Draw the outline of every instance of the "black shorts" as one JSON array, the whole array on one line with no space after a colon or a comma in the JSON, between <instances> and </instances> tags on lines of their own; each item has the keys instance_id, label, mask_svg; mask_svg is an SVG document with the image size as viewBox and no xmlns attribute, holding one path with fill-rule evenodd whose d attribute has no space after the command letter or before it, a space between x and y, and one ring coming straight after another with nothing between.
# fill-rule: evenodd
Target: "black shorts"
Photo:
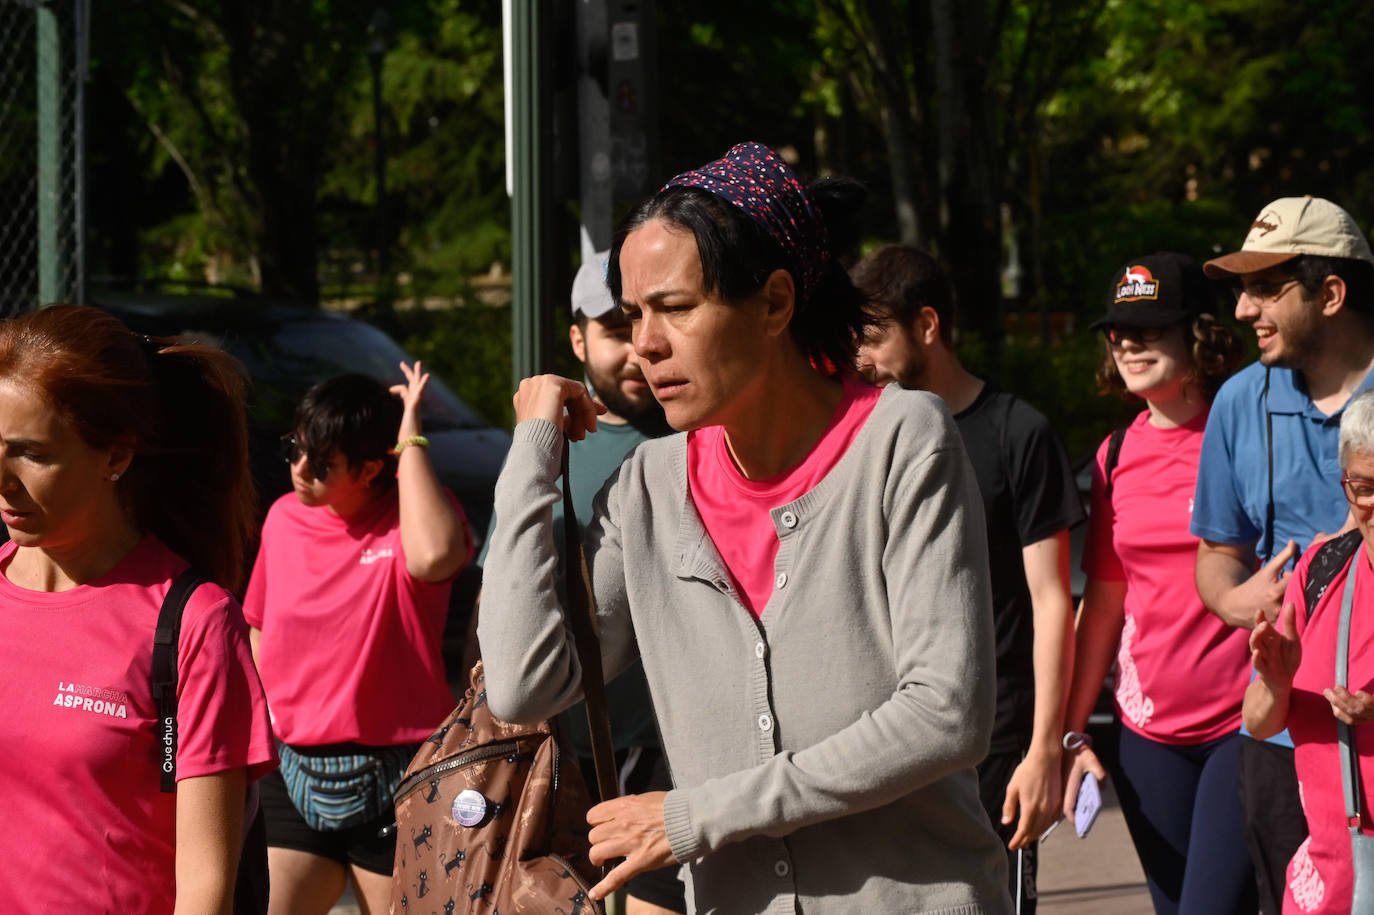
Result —
<instances>
[{"instance_id":1,"label":"black shorts","mask_svg":"<svg viewBox=\"0 0 1374 915\"><path fill-rule=\"evenodd\" d=\"M279 772L273 771L260 780L260 799L266 823L267 841L269 846L306 852L347 865L352 864L366 871L389 876L393 871L396 839L393 831L384 838L380 835L381 830L394 824L394 816L390 811L373 821L342 830L318 831L306 823L290 799L283 779Z\"/></svg>"},{"instance_id":2,"label":"black shorts","mask_svg":"<svg viewBox=\"0 0 1374 915\"><path fill-rule=\"evenodd\" d=\"M673 786L663 751L656 747L635 747L627 750L617 750L615 754L621 794L631 794L671 790ZM625 890L630 897L676 912L686 913L685 886L678 876L678 864L637 874L626 883ZM579 758L579 764L590 787L596 785L594 765L590 758Z\"/></svg>"}]
</instances>

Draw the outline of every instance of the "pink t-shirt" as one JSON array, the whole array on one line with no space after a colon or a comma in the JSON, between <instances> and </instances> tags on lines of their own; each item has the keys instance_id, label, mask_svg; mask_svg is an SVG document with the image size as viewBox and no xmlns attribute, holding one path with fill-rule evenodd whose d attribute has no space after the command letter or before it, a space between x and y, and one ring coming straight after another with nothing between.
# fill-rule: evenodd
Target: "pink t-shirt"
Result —
<instances>
[{"instance_id":1,"label":"pink t-shirt","mask_svg":"<svg viewBox=\"0 0 1374 915\"><path fill-rule=\"evenodd\" d=\"M1350 565L1331 582L1307 619L1303 594L1312 558L1319 546L1315 546L1304 554L1289 581L1284 600L1297 607L1296 620L1302 646L1302 659L1292 686L1287 725L1295 746L1294 762L1309 835L1288 863L1284 913L1349 913L1353 888L1350 836L1345 817L1337 721L1322 691L1335 684L1335 654L1342 598ZM1349 690L1374 692L1374 612L1374 578L1363 543L1352 559L1364 563L1357 576L1350 632L1347 682ZM1374 788L1374 724L1361 724L1354 727L1360 779L1366 793L1361 826L1368 836L1374 829L1370 814L1370 793Z\"/></svg>"},{"instance_id":2,"label":"pink t-shirt","mask_svg":"<svg viewBox=\"0 0 1374 915\"><path fill-rule=\"evenodd\" d=\"M689 492L705 527L731 575L741 602L758 619L775 588L774 565L780 544L770 511L796 500L814 488L839 461L875 407L881 391L858 380L845 379L842 398L825 433L802 462L792 469L767 480L749 480L739 472L728 451L722 426L713 426L689 432L687 447Z\"/></svg>"},{"instance_id":3,"label":"pink t-shirt","mask_svg":"<svg viewBox=\"0 0 1374 915\"><path fill-rule=\"evenodd\" d=\"M1249 675L1248 631L1229 627L1206 609L1194 589L1194 570L1198 540L1188 532L1200 450L1207 417L1206 411L1182 427L1158 428L1148 422L1148 410L1137 415L1124 440L1114 475L1111 499L1106 498L1104 480L1107 441L1098 450L1094 472L1090 521L1082 567L1088 579L1126 582L1124 621L1117 655L1116 704L1123 725L1161 743L1180 745L1199 744L1236 731L1240 724L1240 708Z\"/></svg>"},{"instance_id":4,"label":"pink t-shirt","mask_svg":"<svg viewBox=\"0 0 1374 915\"><path fill-rule=\"evenodd\" d=\"M420 741L429 736L454 705L441 652L452 582L425 583L407 572L400 536L398 494L396 488L349 520L323 508L305 507L292 492L280 497L269 510L244 603L245 618L261 632L258 659L278 738L293 746L318 746L349 741L379 747ZM445 489L448 498L468 529L457 500Z\"/></svg>"},{"instance_id":5,"label":"pink t-shirt","mask_svg":"<svg viewBox=\"0 0 1374 915\"><path fill-rule=\"evenodd\" d=\"M0 788L5 824L0 833L0 912L16 915L62 912L114 912L131 915L173 912L175 887L175 794L160 792L160 740L150 682L154 634L161 603L173 579L187 564L155 538L147 535L114 569L96 581L62 592L29 592L0 575L0 740ZM255 671L239 606L223 589L206 584L195 591L185 608L179 641L178 780L247 767L254 779L276 765L264 696ZM0 568L7 566L17 547L9 542L0 547Z\"/></svg>"}]
</instances>

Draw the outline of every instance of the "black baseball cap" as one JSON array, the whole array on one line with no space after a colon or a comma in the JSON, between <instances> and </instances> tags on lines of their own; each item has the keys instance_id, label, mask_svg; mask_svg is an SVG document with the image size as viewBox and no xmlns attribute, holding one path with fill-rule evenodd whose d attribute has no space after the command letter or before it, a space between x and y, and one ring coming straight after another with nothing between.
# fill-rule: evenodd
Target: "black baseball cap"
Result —
<instances>
[{"instance_id":1,"label":"black baseball cap","mask_svg":"<svg viewBox=\"0 0 1374 915\"><path fill-rule=\"evenodd\" d=\"M1215 296L1213 288L1196 261L1187 255L1171 252L1157 252L1128 262L1116 271L1109 291L1106 315L1090 326L1095 331L1114 325L1141 327L1164 327L1215 309Z\"/></svg>"}]
</instances>

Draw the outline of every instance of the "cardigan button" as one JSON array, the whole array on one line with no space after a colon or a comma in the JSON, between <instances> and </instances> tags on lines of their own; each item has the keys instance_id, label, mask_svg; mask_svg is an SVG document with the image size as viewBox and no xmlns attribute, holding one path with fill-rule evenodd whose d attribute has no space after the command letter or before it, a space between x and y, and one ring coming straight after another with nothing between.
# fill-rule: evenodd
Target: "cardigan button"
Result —
<instances>
[{"instance_id":1,"label":"cardigan button","mask_svg":"<svg viewBox=\"0 0 1374 915\"><path fill-rule=\"evenodd\" d=\"M797 515L791 511L784 511L780 516L780 520L784 527L791 529L795 527L798 521Z\"/></svg>"},{"instance_id":2,"label":"cardigan button","mask_svg":"<svg viewBox=\"0 0 1374 915\"><path fill-rule=\"evenodd\" d=\"M774 871L777 876L781 878L787 877L790 872L790 865L788 861L784 859L778 859L774 865Z\"/></svg>"},{"instance_id":3,"label":"cardigan button","mask_svg":"<svg viewBox=\"0 0 1374 915\"><path fill-rule=\"evenodd\" d=\"M761 641L756 643L755 650L756 657L760 659L764 658L766 651L766 647L764 642Z\"/></svg>"},{"instance_id":4,"label":"cardigan button","mask_svg":"<svg viewBox=\"0 0 1374 915\"><path fill-rule=\"evenodd\" d=\"M766 732L772 728L772 719L770 715L765 713L759 715L757 720L759 729Z\"/></svg>"},{"instance_id":5,"label":"cardigan button","mask_svg":"<svg viewBox=\"0 0 1374 915\"><path fill-rule=\"evenodd\" d=\"M779 572L775 579L775 584L777 589L782 589L786 587L789 578L785 572Z\"/></svg>"}]
</instances>

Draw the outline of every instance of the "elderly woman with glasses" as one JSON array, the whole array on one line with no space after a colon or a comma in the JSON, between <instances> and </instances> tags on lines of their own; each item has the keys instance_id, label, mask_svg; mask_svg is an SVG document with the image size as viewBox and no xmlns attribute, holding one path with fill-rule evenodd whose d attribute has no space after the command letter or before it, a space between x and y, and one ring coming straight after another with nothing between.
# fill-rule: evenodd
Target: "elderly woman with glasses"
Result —
<instances>
[{"instance_id":1,"label":"elderly woman with glasses","mask_svg":"<svg viewBox=\"0 0 1374 915\"><path fill-rule=\"evenodd\" d=\"M1196 262L1182 254L1159 253L1131 260L1114 274L1106 316L1093 325L1106 336L1098 386L1145 407L1130 424L1101 443L1094 468L1090 521L1083 566L1087 581L1077 624L1075 670L1066 713L1072 764L1065 792L1065 813L1071 817L1083 772L1105 778L1106 770L1080 738L1112 662L1116 661L1113 779L1157 912L1254 912L1256 890L1243 836L1236 775L1240 702L1248 674L1246 635L1211 615L1195 593L1192 570L1198 542L1188 529L1202 440L1213 395L1239 364L1241 349L1236 335L1213 318L1214 292Z\"/></svg>"},{"instance_id":2,"label":"elderly woman with glasses","mask_svg":"<svg viewBox=\"0 0 1374 915\"><path fill-rule=\"evenodd\" d=\"M1287 727L1292 737L1301 799L1310 834L1288 864L1284 913L1351 913L1355 882L1351 846L1374 827L1368 806L1359 800L1374 780L1374 589L1374 392L1366 391L1353 399L1343 412L1339 442L1340 481L1351 508L1354 530L1308 549L1288 581L1283 607L1276 621L1258 613L1250 640L1255 673L1244 699L1244 722L1256 739L1268 737ZM1346 795L1347 779L1355 794Z\"/></svg>"},{"instance_id":3,"label":"elderly woman with glasses","mask_svg":"<svg viewBox=\"0 0 1374 915\"><path fill-rule=\"evenodd\" d=\"M614 799L589 811L592 862L624 858L591 893L601 899L639 870L684 863L691 910L730 913L1008 912L1006 856L979 801L974 768L990 746L994 683L991 609L982 505L971 468L950 415L933 395L846 378L868 316L837 255L856 235L857 195L847 182L803 186L772 149L745 142L721 159L680 175L633 212L615 233L607 286L626 314L642 371L678 434L640 444L602 490L584 534L607 675L642 658L675 789ZM500 480L479 627L491 709L517 721L548 718L580 696L580 670L556 587L552 524L563 438L595 434L598 407L578 381L544 376L524 380L517 394L515 438Z\"/></svg>"},{"instance_id":4,"label":"elderly woman with glasses","mask_svg":"<svg viewBox=\"0 0 1374 915\"><path fill-rule=\"evenodd\" d=\"M468 560L473 546L461 507L435 477L420 424L420 404L429 377L418 364L401 366L406 382L391 387L369 376L345 373L308 390L297 412L294 432L282 440L294 490L278 499L268 513L243 607L282 755L281 774L264 781L262 799L267 818L272 915L323 915L335 904L351 878L366 912L387 910L396 836L378 833L393 821L390 794L417 747L447 715L453 704L440 651L452 580ZM375 783L348 776L359 772L382 771ZM314 777L324 770L337 777Z\"/></svg>"}]
</instances>

